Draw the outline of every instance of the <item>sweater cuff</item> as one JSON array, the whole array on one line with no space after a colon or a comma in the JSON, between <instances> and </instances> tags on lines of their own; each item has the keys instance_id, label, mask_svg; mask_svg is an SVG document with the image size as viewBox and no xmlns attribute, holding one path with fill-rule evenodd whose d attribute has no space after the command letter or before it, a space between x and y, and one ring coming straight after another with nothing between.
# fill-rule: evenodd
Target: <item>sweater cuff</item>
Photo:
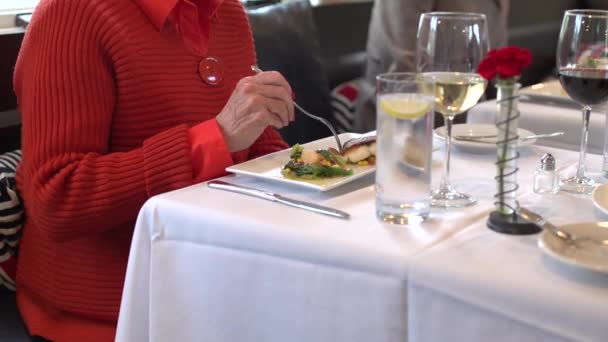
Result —
<instances>
[{"instance_id":1,"label":"sweater cuff","mask_svg":"<svg viewBox=\"0 0 608 342\"><path fill-rule=\"evenodd\" d=\"M150 138L145 140L143 144L144 166L144 172L147 192L149 197L162 193L181 188L192 184L192 169L190 159L190 148L188 136L188 127L185 125L181 125L155 135Z\"/></svg>"},{"instance_id":2,"label":"sweater cuff","mask_svg":"<svg viewBox=\"0 0 608 342\"><path fill-rule=\"evenodd\" d=\"M226 174L225 168L234 164L223 135L215 119L211 119L201 123L193 127L189 130L189 137L191 149L191 153L192 167L194 175L194 181L199 182L221 176Z\"/></svg>"}]
</instances>

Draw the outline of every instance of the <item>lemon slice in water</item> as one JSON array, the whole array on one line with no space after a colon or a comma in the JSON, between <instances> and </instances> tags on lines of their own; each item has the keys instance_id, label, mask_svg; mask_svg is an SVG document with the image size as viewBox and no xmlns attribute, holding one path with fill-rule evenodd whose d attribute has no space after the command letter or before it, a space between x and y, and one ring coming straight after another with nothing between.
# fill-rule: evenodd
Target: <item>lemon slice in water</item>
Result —
<instances>
[{"instance_id":1,"label":"lemon slice in water","mask_svg":"<svg viewBox=\"0 0 608 342\"><path fill-rule=\"evenodd\" d=\"M380 99L379 105L381 110L394 117L400 119L416 119L427 113L431 107L432 104L419 98L408 96L388 96Z\"/></svg>"}]
</instances>

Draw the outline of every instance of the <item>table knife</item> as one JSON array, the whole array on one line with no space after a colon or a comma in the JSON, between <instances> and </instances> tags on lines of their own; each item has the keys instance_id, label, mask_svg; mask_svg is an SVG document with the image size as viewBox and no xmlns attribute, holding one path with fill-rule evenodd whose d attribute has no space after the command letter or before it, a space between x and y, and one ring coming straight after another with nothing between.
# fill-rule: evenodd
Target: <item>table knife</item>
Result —
<instances>
[{"instance_id":1,"label":"table knife","mask_svg":"<svg viewBox=\"0 0 608 342\"><path fill-rule=\"evenodd\" d=\"M492 135L457 135L453 136L454 140L470 141L475 142L480 142L484 143L487 141L478 141L481 140L493 138L497 138L496 134ZM535 139L547 138L552 137L560 136L564 135L564 132L554 132L552 133L540 134L536 134L527 136L519 137L519 141L525 141ZM496 142L488 142L493 144Z\"/></svg>"},{"instance_id":2,"label":"table knife","mask_svg":"<svg viewBox=\"0 0 608 342\"><path fill-rule=\"evenodd\" d=\"M322 214L344 219L348 219L351 217L348 213L335 209L316 204L285 197L275 193L265 191L218 180L207 182L209 188L229 191L246 195L270 201L279 203L298 208L303 209Z\"/></svg>"}]
</instances>

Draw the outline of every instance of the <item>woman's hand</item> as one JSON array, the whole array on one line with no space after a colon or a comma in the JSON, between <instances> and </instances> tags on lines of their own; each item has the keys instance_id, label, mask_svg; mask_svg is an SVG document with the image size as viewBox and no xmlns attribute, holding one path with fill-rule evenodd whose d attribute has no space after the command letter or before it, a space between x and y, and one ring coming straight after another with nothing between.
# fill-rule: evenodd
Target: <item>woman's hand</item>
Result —
<instances>
[{"instance_id":1,"label":"woman's hand","mask_svg":"<svg viewBox=\"0 0 608 342\"><path fill-rule=\"evenodd\" d=\"M230 152L236 152L249 147L262 133L267 126L272 126L278 129L286 126L295 119L291 88L288 83L280 73L275 71L270 71L243 78L237 84L227 103L216 118Z\"/></svg>"}]
</instances>

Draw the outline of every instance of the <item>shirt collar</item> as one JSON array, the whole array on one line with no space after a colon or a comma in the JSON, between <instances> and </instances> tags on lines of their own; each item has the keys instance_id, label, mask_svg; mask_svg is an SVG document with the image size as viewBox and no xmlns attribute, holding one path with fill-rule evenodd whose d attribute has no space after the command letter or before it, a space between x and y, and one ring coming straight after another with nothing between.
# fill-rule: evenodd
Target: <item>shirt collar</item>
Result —
<instances>
[{"instance_id":1,"label":"shirt collar","mask_svg":"<svg viewBox=\"0 0 608 342\"><path fill-rule=\"evenodd\" d=\"M162 30L169 16L180 0L134 0L136 2L159 31ZM204 7L198 9L204 12L200 14L211 17L215 12L223 0L189 0L195 4L200 3Z\"/></svg>"},{"instance_id":2,"label":"shirt collar","mask_svg":"<svg viewBox=\"0 0 608 342\"><path fill-rule=\"evenodd\" d=\"M158 30L161 30L164 26L166 20L171 12L175 7L180 0L135 0L135 1Z\"/></svg>"}]
</instances>

